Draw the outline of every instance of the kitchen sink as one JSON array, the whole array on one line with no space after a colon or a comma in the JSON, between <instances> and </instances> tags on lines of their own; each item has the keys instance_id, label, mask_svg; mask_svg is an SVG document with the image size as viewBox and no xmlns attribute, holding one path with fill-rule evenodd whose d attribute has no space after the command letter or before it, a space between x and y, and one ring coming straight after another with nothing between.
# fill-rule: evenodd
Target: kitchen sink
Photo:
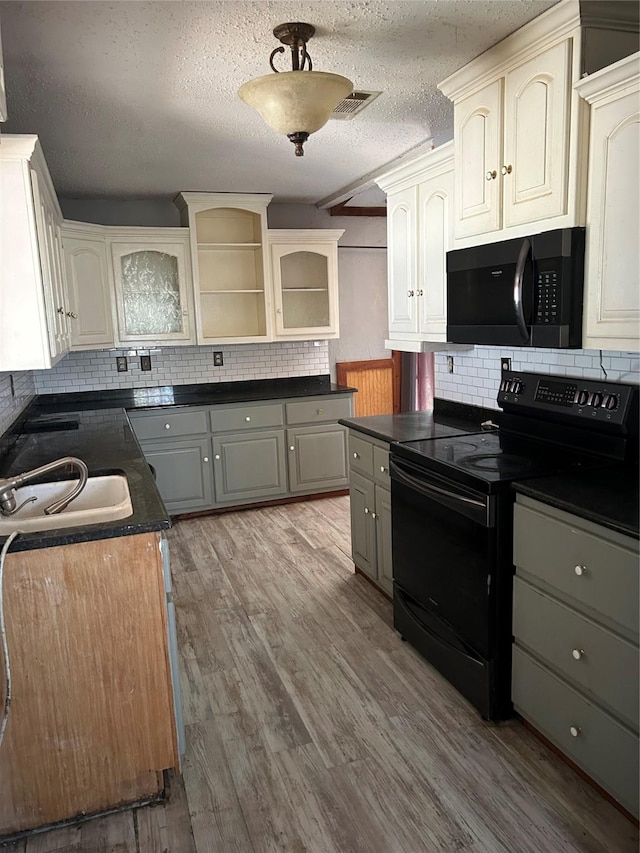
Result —
<instances>
[{"instance_id":1,"label":"kitchen sink","mask_svg":"<svg viewBox=\"0 0 640 853\"><path fill-rule=\"evenodd\" d=\"M132 504L127 480L124 475L112 475L89 477L83 490L62 512L51 515L44 515L44 508L65 495L77 484L77 480L69 480L29 484L17 489L15 495L18 506L33 496L37 499L21 507L15 514L8 516L0 515L0 535L5 536L16 530L27 532L67 528L117 520L129 517L133 512Z\"/></svg>"}]
</instances>

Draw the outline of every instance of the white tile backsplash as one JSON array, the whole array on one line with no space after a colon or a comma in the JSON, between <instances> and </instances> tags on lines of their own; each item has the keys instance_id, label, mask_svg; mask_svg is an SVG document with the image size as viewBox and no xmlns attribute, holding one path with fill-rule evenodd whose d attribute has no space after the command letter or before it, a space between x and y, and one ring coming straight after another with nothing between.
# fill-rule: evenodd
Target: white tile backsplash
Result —
<instances>
[{"instance_id":1,"label":"white tile backsplash","mask_svg":"<svg viewBox=\"0 0 640 853\"><path fill-rule=\"evenodd\" d=\"M520 348L510 349L503 347L475 346L473 351L441 351L435 353L435 396L449 400L497 409L496 399L501 375L500 358L510 357L512 370L558 375L578 378L601 379L605 377L600 365L600 350L549 350L537 348ZM614 352L602 351L602 364L609 380L636 384L640 382L640 352ZM454 356L454 373L448 373L447 356Z\"/></svg>"},{"instance_id":2,"label":"white tile backsplash","mask_svg":"<svg viewBox=\"0 0 640 853\"><path fill-rule=\"evenodd\" d=\"M33 371L36 393L43 394L159 386L208 383L330 374L328 341L296 341L265 344L247 344L230 346L165 347L150 350L134 349L102 350L70 353L51 370ZM148 372L140 369L140 353L150 353L152 369ZM126 355L129 371L117 373L116 357ZM223 367L213 367L213 351L223 351Z\"/></svg>"},{"instance_id":3,"label":"white tile backsplash","mask_svg":"<svg viewBox=\"0 0 640 853\"><path fill-rule=\"evenodd\" d=\"M6 431L33 398L36 392L32 371L11 373L5 372L0 373L0 436Z\"/></svg>"}]
</instances>

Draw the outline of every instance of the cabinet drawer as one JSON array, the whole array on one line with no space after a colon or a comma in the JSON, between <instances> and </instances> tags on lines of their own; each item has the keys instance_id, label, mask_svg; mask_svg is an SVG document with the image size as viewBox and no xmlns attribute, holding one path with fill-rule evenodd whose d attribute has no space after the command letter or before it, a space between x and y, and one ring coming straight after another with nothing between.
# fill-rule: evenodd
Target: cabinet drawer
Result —
<instances>
[{"instance_id":1,"label":"cabinet drawer","mask_svg":"<svg viewBox=\"0 0 640 853\"><path fill-rule=\"evenodd\" d=\"M638 611L639 577L637 552L605 537L609 532L602 528L603 536L592 534L579 524L573 525L517 503L514 510L514 562L518 571L522 570L549 587L552 592L607 625L620 628L624 634L636 640L638 633Z\"/></svg>"},{"instance_id":2,"label":"cabinet drawer","mask_svg":"<svg viewBox=\"0 0 640 853\"><path fill-rule=\"evenodd\" d=\"M580 694L536 662L516 645L513 650L513 678L512 697L516 710L563 751L573 761L581 767L599 784L613 795L624 807L638 816L638 737L603 710L588 701ZM573 726L576 736L570 732Z\"/></svg>"},{"instance_id":3,"label":"cabinet drawer","mask_svg":"<svg viewBox=\"0 0 640 853\"><path fill-rule=\"evenodd\" d=\"M312 400L289 402L285 404L287 424L308 423L323 421L336 421L351 415L351 399L326 396Z\"/></svg>"},{"instance_id":4,"label":"cabinet drawer","mask_svg":"<svg viewBox=\"0 0 640 853\"><path fill-rule=\"evenodd\" d=\"M374 445L358 434L351 431L349 431L348 446L349 464L351 470L358 471L372 477L374 474Z\"/></svg>"},{"instance_id":5,"label":"cabinet drawer","mask_svg":"<svg viewBox=\"0 0 640 853\"><path fill-rule=\"evenodd\" d=\"M181 436L204 434L208 433L207 411L203 409L196 410L191 409L177 411L171 410L158 414L136 413L129 413L130 420L135 434L140 441Z\"/></svg>"},{"instance_id":6,"label":"cabinet drawer","mask_svg":"<svg viewBox=\"0 0 640 853\"><path fill-rule=\"evenodd\" d=\"M602 704L637 731L638 725L638 648L567 606L553 599L516 577L514 583L513 633L518 644L525 647L579 687L588 692L598 703Z\"/></svg>"},{"instance_id":7,"label":"cabinet drawer","mask_svg":"<svg viewBox=\"0 0 640 853\"><path fill-rule=\"evenodd\" d=\"M378 483L390 489L389 458L389 451L388 447L380 447L374 444L373 449L373 466L375 478Z\"/></svg>"},{"instance_id":8,"label":"cabinet drawer","mask_svg":"<svg viewBox=\"0 0 640 853\"><path fill-rule=\"evenodd\" d=\"M226 432L247 429L276 427L284 425L282 404L271 404L265 405L247 404L243 406L212 408L210 414L212 432Z\"/></svg>"}]
</instances>

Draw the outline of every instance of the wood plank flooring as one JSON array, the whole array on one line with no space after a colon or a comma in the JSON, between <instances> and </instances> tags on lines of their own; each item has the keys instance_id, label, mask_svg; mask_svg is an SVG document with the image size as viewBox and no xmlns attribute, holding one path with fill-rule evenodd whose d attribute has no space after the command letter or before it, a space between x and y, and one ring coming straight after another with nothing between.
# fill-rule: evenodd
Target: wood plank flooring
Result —
<instances>
[{"instance_id":1,"label":"wood plank flooring","mask_svg":"<svg viewBox=\"0 0 640 853\"><path fill-rule=\"evenodd\" d=\"M170 534L187 745L182 777L172 778L169 801L38 834L6 848L17 853L452 853L637 853L639 836L635 827L517 721L496 725L484 723L473 708L392 629L391 604L352 569L347 497L341 497L177 522Z\"/></svg>"}]
</instances>

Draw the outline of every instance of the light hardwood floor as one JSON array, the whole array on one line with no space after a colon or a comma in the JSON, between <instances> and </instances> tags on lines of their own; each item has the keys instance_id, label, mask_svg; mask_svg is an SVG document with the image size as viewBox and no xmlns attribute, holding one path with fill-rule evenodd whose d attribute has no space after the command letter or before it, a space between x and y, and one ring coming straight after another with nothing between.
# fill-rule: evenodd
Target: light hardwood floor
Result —
<instances>
[{"instance_id":1,"label":"light hardwood floor","mask_svg":"<svg viewBox=\"0 0 640 853\"><path fill-rule=\"evenodd\" d=\"M183 777L172 780L169 802L35 835L8 848L16 853L307 853L566 853L637 853L639 836L634 826L515 720L502 725L485 724L471 706L392 630L391 604L352 570L347 498L342 497L177 522L170 534L181 659L187 746Z\"/></svg>"}]
</instances>

